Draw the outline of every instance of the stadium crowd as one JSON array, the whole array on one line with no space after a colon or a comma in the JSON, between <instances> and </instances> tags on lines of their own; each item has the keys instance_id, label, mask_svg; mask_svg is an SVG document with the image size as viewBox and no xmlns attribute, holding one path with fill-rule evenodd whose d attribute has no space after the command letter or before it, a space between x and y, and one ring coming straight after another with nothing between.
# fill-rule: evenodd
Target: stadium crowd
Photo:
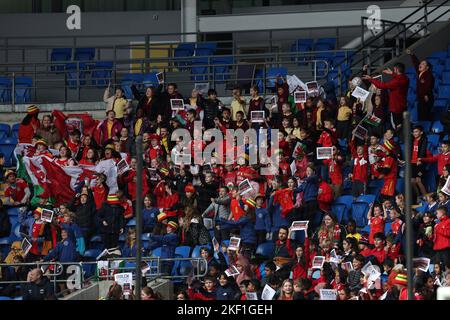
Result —
<instances>
[{"instance_id":1,"label":"stadium crowd","mask_svg":"<svg viewBox=\"0 0 450 320\"><path fill-rule=\"evenodd\" d=\"M399 63L384 72L390 76L381 81L367 74L367 68L349 78L348 91L341 98L329 93L310 94L304 103L296 103L286 80L281 77L276 78L276 105L265 101L256 85L250 88L250 100L245 100L241 88L235 87L231 104L227 106L219 100L214 88L202 93L195 89L184 98L174 82L146 88L144 92L132 85L133 97L126 97L120 87L111 96L108 87L105 92L106 116L89 135L74 127L63 131L51 115L40 116L39 106L31 105L19 128L19 145L17 170L9 169L0 171L5 182L4 197L0 212L0 237L8 237L13 227L9 224L7 208L20 207L19 219L21 235L29 239L31 247L25 255L20 241L13 242L9 255L1 259L6 263L45 261L75 262L85 260L84 253L91 248L93 238L100 235L102 248L119 248L121 257L134 257L136 253L136 231L133 223L137 201L143 202L143 232L150 234L143 255L148 256L159 247L161 258L173 258L177 247L201 248L200 255L208 261L206 276L199 279L191 276L176 285L175 299L240 300L266 298L282 300L319 300L327 289L334 290L336 300L406 300L405 233L405 198L397 182L404 178L402 114L407 108L408 79L405 74L405 66ZM412 182L414 197L413 215L414 255L417 259L414 272L414 297L418 300L435 300L437 287L450 285L450 189L447 184L450 167L450 144L447 139L448 129L440 134L439 153L429 149L426 129L415 122L412 133ZM278 129L279 149L270 151L278 157L279 165L270 175L260 175L261 164L249 166L249 152L259 144L244 142L245 156L225 165L217 164L224 153L216 152L211 162L200 165L176 165L175 160L182 141L171 141L171 133L178 128L185 128L194 135L194 121L201 121L203 130L216 128L224 132L228 129ZM33 168L35 162L27 162L27 158L46 158L37 163L56 165L61 168L96 168L102 160L126 161L129 170L118 170L115 184L107 183L110 178L106 173L96 173L93 178L81 177L75 186L70 183L37 188L30 175L38 176L42 168ZM2 269L1 279L29 281L20 294L27 299L52 298L54 294L40 271L17 266ZM417 69L417 86L420 120L429 120L433 102L433 76L426 61L421 62L411 53L412 61ZM142 156L144 161L142 200L136 196L136 156ZM371 92L365 102L351 95L356 85ZM317 159L316 147L333 148L328 159ZM432 188L425 176L437 164L436 188ZM121 286L114 286L107 299L123 299ZM1 296L18 294L16 285L2 287ZM143 155L136 155L135 137L143 136ZM170 99L184 99L184 110L173 110ZM262 122L252 121L252 111L266 111ZM229 248L231 236L240 239L239 249ZM143 289L143 299L153 299L158 296L148 289ZM309 221L302 231L292 227L295 221ZM172 274L173 263L162 264L162 273ZM50 222L42 220L47 209L56 212ZM240 187L247 178L252 189L244 194ZM351 197L349 206L337 206L338 200ZM67 201L59 201L58 195L65 192L71 194ZM234 141L224 141L225 148L236 148ZM366 206L350 208L360 198ZM201 146L203 150L212 142L203 141Z\"/></svg>"}]
</instances>

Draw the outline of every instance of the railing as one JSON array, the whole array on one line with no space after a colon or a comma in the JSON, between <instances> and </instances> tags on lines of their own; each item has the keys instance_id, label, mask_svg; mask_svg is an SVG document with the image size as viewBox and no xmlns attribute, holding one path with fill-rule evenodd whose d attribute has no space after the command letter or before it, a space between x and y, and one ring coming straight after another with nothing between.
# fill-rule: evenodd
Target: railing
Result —
<instances>
[{"instance_id":1,"label":"railing","mask_svg":"<svg viewBox=\"0 0 450 320\"><path fill-rule=\"evenodd\" d=\"M74 290L79 290L84 288L89 284L96 280L114 280L114 273L131 272L135 277L135 266L127 267L127 266L111 268L111 262L127 261L131 262L135 262L136 258L111 258L106 260L108 261L108 275L103 275L95 274L85 280L84 273L84 267L90 265L96 269L98 261L70 262L63 263L59 262L43 262L39 261L27 263L16 263L8 264L4 263L0 264L0 269L19 267L26 267L27 269L38 268L43 272L43 276L49 277L56 293L57 291L57 284L61 283L65 284L72 283L71 287L59 292L57 296L61 296ZM173 280L184 279L189 277L196 278L200 278L206 276L208 267L208 263L206 259L202 258L170 258L148 257L143 257L141 261L147 263L149 270L144 274L148 281L157 279L164 279ZM161 265L168 263L176 263L186 261L192 265L187 274L176 274L174 275L162 273ZM27 283L27 281L12 280L14 281L0 281L0 285L9 285L13 284L18 285ZM58 277L67 275L70 279L58 279ZM53 271L48 270L52 267ZM76 268L68 270L71 267Z\"/></svg>"},{"instance_id":2,"label":"railing","mask_svg":"<svg viewBox=\"0 0 450 320\"><path fill-rule=\"evenodd\" d=\"M428 10L430 5L435 0L428 0L422 5L398 22L386 21L382 21L382 32L376 35L367 41L364 41L364 36L366 28L366 23L367 17L361 17L361 32L362 42L360 47L354 52L360 56L360 57L352 62L351 68L367 62L369 63L369 70L374 70L374 64L383 58L383 54L376 58L373 58L373 54L378 52L384 48L386 38L390 32L394 32L396 34L390 36L391 39L395 39L396 43L394 47L395 57L401 55L406 48L407 41L423 30L428 30L429 26L436 22L442 17L450 13L450 10L447 10L437 16L433 19L429 20L430 15L445 5L449 3L449 0L441 1L441 3L436 5L432 10ZM422 26L408 36L407 33L411 28L421 22L423 22ZM424 13L417 19L412 22L406 21L421 11ZM342 75L342 71L343 63L336 67L339 71L339 79ZM381 39L383 46L376 45ZM341 82L339 80L339 87L341 86Z\"/></svg>"}]
</instances>

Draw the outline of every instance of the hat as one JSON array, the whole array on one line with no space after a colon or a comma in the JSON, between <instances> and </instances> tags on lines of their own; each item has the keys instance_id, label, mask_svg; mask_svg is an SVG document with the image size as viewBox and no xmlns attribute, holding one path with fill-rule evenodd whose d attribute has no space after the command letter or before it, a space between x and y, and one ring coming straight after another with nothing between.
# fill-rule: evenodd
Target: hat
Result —
<instances>
[{"instance_id":1,"label":"hat","mask_svg":"<svg viewBox=\"0 0 450 320\"><path fill-rule=\"evenodd\" d=\"M42 213L42 208L39 207L37 208L33 211L33 214L38 214L40 217Z\"/></svg>"},{"instance_id":2,"label":"hat","mask_svg":"<svg viewBox=\"0 0 450 320\"><path fill-rule=\"evenodd\" d=\"M5 178L6 178L10 177L8 176L12 174L16 176L16 173L12 170L7 170L5 173Z\"/></svg>"},{"instance_id":3,"label":"hat","mask_svg":"<svg viewBox=\"0 0 450 320\"><path fill-rule=\"evenodd\" d=\"M160 140L160 136L157 134L151 134L150 136L149 134L149 139L152 140L158 140L158 141Z\"/></svg>"},{"instance_id":4,"label":"hat","mask_svg":"<svg viewBox=\"0 0 450 320\"><path fill-rule=\"evenodd\" d=\"M195 191L196 191L194 186L191 184L189 184L185 186L184 191L186 192L195 193Z\"/></svg>"},{"instance_id":5,"label":"hat","mask_svg":"<svg viewBox=\"0 0 450 320\"><path fill-rule=\"evenodd\" d=\"M365 236L361 236L360 241L359 239L359 244L368 245L369 245L369 239Z\"/></svg>"},{"instance_id":6,"label":"hat","mask_svg":"<svg viewBox=\"0 0 450 320\"><path fill-rule=\"evenodd\" d=\"M393 284L396 284L406 286L408 282L407 275L402 273L398 273L393 281Z\"/></svg>"},{"instance_id":7,"label":"hat","mask_svg":"<svg viewBox=\"0 0 450 320\"><path fill-rule=\"evenodd\" d=\"M120 202L117 194L109 194L107 197L107 203L110 204L120 204Z\"/></svg>"},{"instance_id":8,"label":"hat","mask_svg":"<svg viewBox=\"0 0 450 320\"><path fill-rule=\"evenodd\" d=\"M251 199L246 199L245 198L244 203L247 205L253 208L257 207L256 206L256 204L255 200Z\"/></svg>"},{"instance_id":9,"label":"hat","mask_svg":"<svg viewBox=\"0 0 450 320\"><path fill-rule=\"evenodd\" d=\"M166 168L160 168L159 170L162 174L167 175L169 174L169 170Z\"/></svg>"},{"instance_id":10,"label":"hat","mask_svg":"<svg viewBox=\"0 0 450 320\"><path fill-rule=\"evenodd\" d=\"M167 219L167 214L165 212L161 212L161 213L157 215L157 219L159 223L160 222L166 219Z\"/></svg>"},{"instance_id":11,"label":"hat","mask_svg":"<svg viewBox=\"0 0 450 320\"><path fill-rule=\"evenodd\" d=\"M168 221L167 227L169 227L174 231L176 231L178 227L178 224L176 222L172 221L170 221L169 223Z\"/></svg>"},{"instance_id":12,"label":"hat","mask_svg":"<svg viewBox=\"0 0 450 320\"><path fill-rule=\"evenodd\" d=\"M115 150L115 148L113 144L109 144L105 146L105 150L108 149Z\"/></svg>"},{"instance_id":13,"label":"hat","mask_svg":"<svg viewBox=\"0 0 450 320\"><path fill-rule=\"evenodd\" d=\"M81 196L88 196L88 192L87 191L83 191L80 195Z\"/></svg>"},{"instance_id":14,"label":"hat","mask_svg":"<svg viewBox=\"0 0 450 320\"><path fill-rule=\"evenodd\" d=\"M35 147L36 146L40 144L45 146L48 147L47 142L45 140L41 139L39 140L35 143Z\"/></svg>"},{"instance_id":15,"label":"hat","mask_svg":"<svg viewBox=\"0 0 450 320\"><path fill-rule=\"evenodd\" d=\"M35 114L39 113L40 110L39 109L36 105L30 105L27 109L27 113L31 115L31 114Z\"/></svg>"},{"instance_id":16,"label":"hat","mask_svg":"<svg viewBox=\"0 0 450 320\"><path fill-rule=\"evenodd\" d=\"M386 140L383 145L383 147L387 152L391 152L394 148L394 146L388 141L390 140Z\"/></svg>"}]
</instances>

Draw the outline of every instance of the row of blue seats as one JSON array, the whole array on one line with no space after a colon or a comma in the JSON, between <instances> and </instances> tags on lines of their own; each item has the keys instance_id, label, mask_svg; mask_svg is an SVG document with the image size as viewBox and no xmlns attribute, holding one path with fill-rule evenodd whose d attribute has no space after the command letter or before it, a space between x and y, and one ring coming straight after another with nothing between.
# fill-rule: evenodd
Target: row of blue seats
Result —
<instances>
[{"instance_id":1,"label":"row of blue seats","mask_svg":"<svg viewBox=\"0 0 450 320\"><path fill-rule=\"evenodd\" d=\"M0 140L0 153L3 153L5 160L5 167L8 167L15 166L16 162L14 155L14 149L16 148L18 141L16 135L18 135L18 131L13 131L14 136L8 137L10 136L6 136L6 133L0 131L0 136L3 135L3 136Z\"/></svg>"},{"instance_id":2,"label":"row of blue seats","mask_svg":"<svg viewBox=\"0 0 450 320\"><path fill-rule=\"evenodd\" d=\"M31 101L31 89L33 85L33 79L30 77L14 77L14 87L15 103L25 103ZM6 77L0 77L0 102L5 102L7 103L12 101L12 83L13 79Z\"/></svg>"},{"instance_id":3,"label":"row of blue seats","mask_svg":"<svg viewBox=\"0 0 450 320\"><path fill-rule=\"evenodd\" d=\"M67 62L72 61L72 48L54 48L52 50L50 60L53 62ZM95 56L95 48L75 48L73 57L73 61L92 61ZM64 70L64 65L60 64L56 65L52 65L51 68L52 71L58 71L60 72Z\"/></svg>"}]
</instances>

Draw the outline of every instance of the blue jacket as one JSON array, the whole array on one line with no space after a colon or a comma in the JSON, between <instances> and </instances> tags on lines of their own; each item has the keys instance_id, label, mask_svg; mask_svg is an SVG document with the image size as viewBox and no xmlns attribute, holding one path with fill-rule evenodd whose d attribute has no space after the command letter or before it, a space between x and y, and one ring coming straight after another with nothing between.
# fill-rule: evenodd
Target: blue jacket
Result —
<instances>
[{"instance_id":1,"label":"blue jacket","mask_svg":"<svg viewBox=\"0 0 450 320\"><path fill-rule=\"evenodd\" d=\"M159 213L159 209L154 207L152 207L148 209L146 208L144 208L142 212L143 223L143 227L154 228L157 222L157 216Z\"/></svg>"},{"instance_id":2,"label":"blue jacket","mask_svg":"<svg viewBox=\"0 0 450 320\"><path fill-rule=\"evenodd\" d=\"M62 228L67 230L68 231L68 235L73 242L76 243L76 247L77 251L78 252L82 255L84 254L85 250L85 241L81 230L79 226L75 223L67 224L62 222L61 226Z\"/></svg>"},{"instance_id":3,"label":"blue jacket","mask_svg":"<svg viewBox=\"0 0 450 320\"><path fill-rule=\"evenodd\" d=\"M128 245L124 245L124 246L121 251L122 255L122 257L126 258L135 257L136 257L136 244L135 244L130 248Z\"/></svg>"},{"instance_id":4,"label":"blue jacket","mask_svg":"<svg viewBox=\"0 0 450 320\"><path fill-rule=\"evenodd\" d=\"M251 219L246 216L242 216L238 221L232 221L222 220L222 224L224 224L232 226L239 226L240 230L240 236L242 243L251 244L256 244L257 241L256 236L255 228L255 224Z\"/></svg>"},{"instance_id":5,"label":"blue jacket","mask_svg":"<svg viewBox=\"0 0 450 320\"><path fill-rule=\"evenodd\" d=\"M306 202L314 200L317 200L319 185L317 176L313 175L314 176L307 177L303 183L298 187L295 190L295 192L304 192L304 201Z\"/></svg>"},{"instance_id":6,"label":"blue jacket","mask_svg":"<svg viewBox=\"0 0 450 320\"><path fill-rule=\"evenodd\" d=\"M287 219L282 217L281 214L281 206L278 202L278 204L274 204L274 198L272 195L269 199L268 208L268 212L270 212L272 217L272 225L271 232L276 232L278 231L280 227L285 226L285 227L290 225Z\"/></svg>"},{"instance_id":7,"label":"blue jacket","mask_svg":"<svg viewBox=\"0 0 450 320\"><path fill-rule=\"evenodd\" d=\"M267 208L257 208L255 209L256 217L255 226L255 230L259 231L260 230L264 230L267 232L271 232L271 225L272 223Z\"/></svg>"},{"instance_id":8,"label":"blue jacket","mask_svg":"<svg viewBox=\"0 0 450 320\"><path fill-rule=\"evenodd\" d=\"M62 262L73 262L78 260L78 252L77 254L75 243L69 238L67 238L67 239L58 243L56 247L52 250L44 257L44 261L57 260L55 261Z\"/></svg>"},{"instance_id":9,"label":"blue jacket","mask_svg":"<svg viewBox=\"0 0 450 320\"><path fill-rule=\"evenodd\" d=\"M179 242L178 237L175 233L169 233L171 234L161 235L155 235L151 234L150 237L151 242L150 245L150 249L153 250L159 247L161 247L161 258L174 258L175 256L175 250Z\"/></svg>"}]
</instances>

